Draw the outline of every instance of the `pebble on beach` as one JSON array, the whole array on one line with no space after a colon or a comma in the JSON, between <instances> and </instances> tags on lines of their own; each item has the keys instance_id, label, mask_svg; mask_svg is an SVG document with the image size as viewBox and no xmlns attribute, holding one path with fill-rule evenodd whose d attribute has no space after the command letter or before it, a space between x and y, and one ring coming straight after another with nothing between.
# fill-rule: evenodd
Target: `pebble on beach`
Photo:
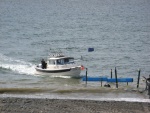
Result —
<instances>
[{"instance_id":1,"label":"pebble on beach","mask_svg":"<svg viewBox=\"0 0 150 113\"><path fill-rule=\"evenodd\" d=\"M0 112L3 113L44 113L150 113L150 103L144 102L135 102L117 101L104 101L86 100L82 100L64 99L47 99L29 98L21 98L7 97L5 98L0 98Z\"/></svg>"}]
</instances>

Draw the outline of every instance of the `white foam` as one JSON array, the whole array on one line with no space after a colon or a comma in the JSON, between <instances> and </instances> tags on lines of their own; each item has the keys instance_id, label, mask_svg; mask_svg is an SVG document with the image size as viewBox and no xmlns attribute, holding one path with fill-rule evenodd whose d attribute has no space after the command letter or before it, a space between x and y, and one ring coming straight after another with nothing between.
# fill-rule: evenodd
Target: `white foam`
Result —
<instances>
[{"instance_id":1,"label":"white foam","mask_svg":"<svg viewBox=\"0 0 150 113\"><path fill-rule=\"evenodd\" d=\"M0 67L2 68L9 69L16 72L21 74L34 75L35 71L34 67L36 67L34 65L28 62L27 62L20 60L13 59L1 54L0 55Z\"/></svg>"},{"instance_id":2,"label":"white foam","mask_svg":"<svg viewBox=\"0 0 150 113\"><path fill-rule=\"evenodd\" d=\"M31 66L31 67L27 65L21 65L15 64L17 65L13 64L0 64L0 67L7 69L9 69L16 72L21 73L19 74L24 74L33 75L35 71L34 66Z\"/></svg>"},{"instance_id":3,"label":"white foam","mask_svg":"<svg viewBox=\"0 0 150 113\"><path fill-rule=\"evenodd\" d=\"M59 78L72 78L70 76L66 76L58 75L53 75L50 77Z\"/></svg>"}]
</instances>

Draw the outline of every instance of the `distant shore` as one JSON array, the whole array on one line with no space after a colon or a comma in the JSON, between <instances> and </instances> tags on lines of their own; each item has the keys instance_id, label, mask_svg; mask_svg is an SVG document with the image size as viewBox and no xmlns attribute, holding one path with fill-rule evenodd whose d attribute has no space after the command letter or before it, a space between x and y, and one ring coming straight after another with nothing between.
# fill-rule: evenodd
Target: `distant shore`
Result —
<instances>
[{"instance_id":1,"label":"distant shore","mask_svg":"<svg viewBox=\"0 0 150 113\"><path fill-rule=\"evenodd\" d=\"M0 112L3 113L150 113L150 102L136 102L118 101L111 101L107 100L107 101L102 100L102 101L91 100L87 100L65 99L57 99L39 98L29 98L11 97L0 97Z\"/></svg>"}]
</instances>

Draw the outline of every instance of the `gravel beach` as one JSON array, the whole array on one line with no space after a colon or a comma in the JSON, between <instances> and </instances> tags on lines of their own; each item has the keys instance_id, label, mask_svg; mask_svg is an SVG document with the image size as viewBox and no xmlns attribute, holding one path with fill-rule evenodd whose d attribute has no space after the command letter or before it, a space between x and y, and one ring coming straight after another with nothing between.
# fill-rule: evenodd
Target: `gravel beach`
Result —
<instances>
[{"instance_id":1,"label":"gravel beach","mask_svg":"<svg viewBox=\"0 0 150 113\"><path fill-rule=\"evenodd\" d=\"M0 112L3 113L150 113L150 103L148 102L136 102L118 101L108 101L101 100L103 101L89 100L84 100L66 99L60 99L34 98L26 98L8 97L2 97L4 98L0 98Z\"/></svg>"}]
</instances>

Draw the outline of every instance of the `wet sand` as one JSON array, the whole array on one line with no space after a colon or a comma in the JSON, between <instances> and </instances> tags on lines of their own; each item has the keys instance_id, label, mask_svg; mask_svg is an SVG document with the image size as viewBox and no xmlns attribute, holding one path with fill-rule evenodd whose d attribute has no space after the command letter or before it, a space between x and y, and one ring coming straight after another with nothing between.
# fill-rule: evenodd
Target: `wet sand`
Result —
<instances>
[{"instance_id":1,"label":"wet sand","mask_svg":"<svg viewBox=\"0 0 150 113\"><path fill-rule=\"evenodd\" d=\"M150 103L148 102L136 102L118 101L107 101L101 100L103 101L89 100L84 100L66 99L59 99L35 98L27 98L7 97L3 97L1 98L0 99L0 112L3 113L150 113Z\"/></svg>"}]
</instances>

